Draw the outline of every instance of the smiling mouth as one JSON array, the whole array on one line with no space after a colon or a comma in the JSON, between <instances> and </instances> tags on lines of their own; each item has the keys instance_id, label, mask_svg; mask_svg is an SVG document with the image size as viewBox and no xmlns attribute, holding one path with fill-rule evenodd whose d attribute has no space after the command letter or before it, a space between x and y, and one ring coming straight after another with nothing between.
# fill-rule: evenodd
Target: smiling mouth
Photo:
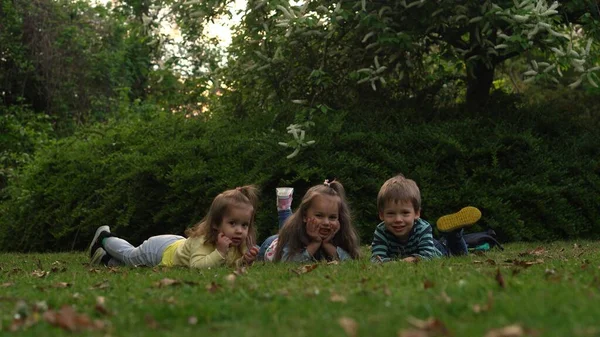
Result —
<instances>
[{"instance_id":1,"label":"smiling mouth","mask_svg":"<svg viewBox=\"0 0 600 337\"><path fill-rule=\"evenodd\" d=\"M320 229L319 232L320 235L327 235L331 232L330 229Z\"/></svg>"}]
</instances>

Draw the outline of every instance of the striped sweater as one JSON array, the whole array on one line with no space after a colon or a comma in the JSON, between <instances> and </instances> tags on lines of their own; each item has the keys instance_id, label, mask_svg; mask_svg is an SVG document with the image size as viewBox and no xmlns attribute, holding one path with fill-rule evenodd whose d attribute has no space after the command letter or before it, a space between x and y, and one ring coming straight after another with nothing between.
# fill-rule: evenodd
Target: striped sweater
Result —
<instances>
[{"instance_id":1,"label":"striped sweater","mask_svg":"<svg viewBox=\"0 0 600 337\"><path fill-rule=\"evenodd\" d=\"M407 242L400 242L397 237L387 230L383 222L376 227L371 248L372 251L371 262L387 262L396 259L400 259L411 256L425 259L429 259L442 256L442 253L435 247L433 238L431 225L426 221L421 219L417 219L413 227Z\"/></svg>"}]
</instances>

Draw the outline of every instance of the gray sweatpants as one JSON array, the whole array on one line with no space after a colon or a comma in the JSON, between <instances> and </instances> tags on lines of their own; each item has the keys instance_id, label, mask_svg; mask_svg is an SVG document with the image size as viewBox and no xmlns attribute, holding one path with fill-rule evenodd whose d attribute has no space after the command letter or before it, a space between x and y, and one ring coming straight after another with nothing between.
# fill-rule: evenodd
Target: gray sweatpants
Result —
<instances>
[{"instance_id":1,"label":"gray sweatpants","mask_svg":"<svg viewBox=\"0 0 600 337\"><path fill-rule=\"evenodd\" d=\"M160 235L151 237L137 247L135 247L125 240L117 237L108 237L103 240L103 246L106 251L113 259L109 262L109 266L122 264L132 266L158 266L161 262L164 250L171 244L177 241L186 238L176 235ZM116 263L117 261L122 263Z\"/></svg>"}]
</instances>

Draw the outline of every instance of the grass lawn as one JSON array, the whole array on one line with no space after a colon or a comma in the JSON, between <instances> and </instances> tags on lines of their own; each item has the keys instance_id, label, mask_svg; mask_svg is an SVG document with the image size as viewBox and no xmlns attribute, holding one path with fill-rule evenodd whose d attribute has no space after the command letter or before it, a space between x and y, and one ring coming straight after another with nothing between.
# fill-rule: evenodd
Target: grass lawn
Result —
<instances>
[{"instance_id":1,"label":"grass lawn","mask_svg":"<svg viewBox=\"0 0 600 337\"><path fill-rule=\"evenodd\" d=\"M74 334L105 336L406 336L600 336L600 248L597 242L558 242L546 244L508 244L503 252L495 250L482 255L424 261L414 264L399 262L377 265L370 264L366 256L358 261L336 264L319 263L312 271L295 264L257 264L245 270L235 271L225 267L200 270L153 268L99 268L89 265L85 253L37 254L0 254L0 336L70 336Z\"/></svg>"}]
</instances>

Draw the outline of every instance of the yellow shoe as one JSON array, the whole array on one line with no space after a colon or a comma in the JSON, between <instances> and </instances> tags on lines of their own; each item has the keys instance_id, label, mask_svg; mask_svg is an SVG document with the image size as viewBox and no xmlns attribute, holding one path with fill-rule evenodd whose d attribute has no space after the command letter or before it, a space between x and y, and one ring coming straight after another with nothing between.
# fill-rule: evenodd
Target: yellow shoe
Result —
<instances>
[{"instance_id":1,"label":"yellow shoe","mask_svg":"<svg viewBox=\"0 0 600 337\"><path fill-rule=\"evenodd\" d=\"M469 206L463 208L458 212L440 217L437 222L437 226L438 230L445 232L449 232L464 227L469 226L477 222L481 217L481 211L475 207Z\"/></svg>"}]
</instances>

